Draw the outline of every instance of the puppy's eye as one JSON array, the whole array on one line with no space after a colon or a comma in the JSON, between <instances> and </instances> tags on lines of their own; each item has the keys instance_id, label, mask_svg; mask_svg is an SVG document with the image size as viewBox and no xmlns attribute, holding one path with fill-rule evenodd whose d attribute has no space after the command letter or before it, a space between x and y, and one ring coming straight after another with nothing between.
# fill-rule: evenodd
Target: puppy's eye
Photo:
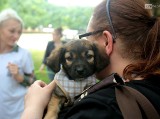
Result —
<instances>
[{"instance_id":1,"label":"puppy's eye","mask_svg":"<svg viewBox=\"0 0 160 119\"><path fill-rule=\"evenodd\" d=\"M68 52L66 52L65 55L65 59L68 61L72 61L73 60L73 56L72 53Z\"/></svg>"},{"instance_id":2,"label":"puppy's eye","mask_svg":"<svg viewBox=\"0 0 160 119\"><path fill-rule=\"evenodd\" d=\"M88 60L92 59L93 57L94 59L94 52L91 50L90 50L86 52L85 55Z\"/></svg>"},{"instance_id":3,"label":"puppy's eye","mask_svg":"<svg viewBox=\"0 0 160 119\"><path fill-rule=\"evenodd\" d=\"M86 57L87 59L91 59L95 56L91 54L87 54Z\"/></svg>"},{"instance_id":4,"label":"puppy's eye","mask_svg":"<svg viewBox=\"0 0 160 119\"><path fill-rule=\"evenodd\" d=\"M74 59L70 56L69 56L65 58L67 59L65 60L71 61Z\"/></svg>"}]
</instances>

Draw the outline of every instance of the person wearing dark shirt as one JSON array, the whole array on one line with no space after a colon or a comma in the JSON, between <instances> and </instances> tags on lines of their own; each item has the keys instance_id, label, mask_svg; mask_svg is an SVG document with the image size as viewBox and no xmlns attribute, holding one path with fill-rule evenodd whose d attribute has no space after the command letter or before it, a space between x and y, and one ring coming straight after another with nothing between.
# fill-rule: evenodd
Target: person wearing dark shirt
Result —
<instances>
[{"instance_id":1,"label":"person wearing dark shirt","mask_svg":"<svg viewBox=\"0 0 160 119\"><path fill-rule=\"evenodd\" d=\"M116 73L123 78L127 86L131 87L138 91L146 97L160 115L160 18L153 15L153 9L149 9L145 8L146 0L103 0L94 10L94 11L87 28L87 33L80 35L80 38L85 37L101 46L101 50L104 51L109 60L109 65L105 67L102 71L96 73L96 77L103 82L103 81L108 79L111 74ZM124 119L116 98L115 90L115 86L104 87L98 90L82 97L84 97L78 101L76 101L74 105L70 107L62 108L59 114L58 119ZM51 95L52 90L55 86L54 81L48 85L41 81L36 81L32 86L28 92L26 96L25 103L25 109L21 119L25 119L25 117L36 119L34 118L42 119L43 113L47 105ZM136 110L133 108L132 110L128 110L128 112L132 113ZM142 118L146 119L143 110L142 113Z\"/></svg>"},{"instance_id":2,"label":"person wearing dark shirt","mask_svg":"<svg viewBox=\"0 0 160 119\"><path fill-rule=\"evenodd\" d=\"M53 40L48 42L45 52L44 57L42 63L42 65L41 65L39 70L41 71L44 70L45 67L47 62L47 57L51 54L52 50L53 50L58 47L62 45L62 44L65 42L61 41L62 35L63 37L62 32L62 28L56 28L52 34L53 36ZM51 82L54 78L55 74L49 67L48 67L46 67L48 76Z\"/></svg>"}]
</instances>

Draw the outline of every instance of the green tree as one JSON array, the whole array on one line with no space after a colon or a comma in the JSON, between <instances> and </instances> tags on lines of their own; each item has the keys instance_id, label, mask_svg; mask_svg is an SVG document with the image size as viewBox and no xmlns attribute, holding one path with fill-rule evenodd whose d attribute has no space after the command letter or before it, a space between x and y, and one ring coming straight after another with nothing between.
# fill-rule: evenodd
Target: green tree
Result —
<instances>
[{"instance_id":1,"label":"green tree","mask_svg":"<svg viewBox=\"0 0 160 119\"><path fill-rule=\"evenodd\" d=\"M152 5L153 3L154 7L153 8L154 12L154 16L160 16L160 0L149 0Z\"/></svg>"},{"instance_id":2,"label":"green tree","mask_svg":"<svg viewBox=\"0 0 160 119\"><path fill-rule=\"evenodd\" d=\"M12 8L16 10L20 15L23 19L25 24L25 28L31 27L32 28L36 28L40 26L41 26L47 27L49 23L53 25L53 27L57 27L62 26L67 28L76 29L85 29L87 25L88 21L92 11L92 8L84 7L61 7L50 4L44 0L24 0L26 1L18 0L0 0L0 6L1 4L0 10L4 9L5 8Z\"/></svg>"}]
</instances>

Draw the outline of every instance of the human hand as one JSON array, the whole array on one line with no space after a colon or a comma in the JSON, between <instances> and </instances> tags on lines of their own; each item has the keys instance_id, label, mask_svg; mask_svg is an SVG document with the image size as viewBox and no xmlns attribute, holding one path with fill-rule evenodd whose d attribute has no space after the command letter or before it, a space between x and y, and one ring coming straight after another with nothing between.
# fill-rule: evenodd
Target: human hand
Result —
<instances>
[{"instance_id":1,"label":"human hand","mask_svg":"<svg viewBox=\"0 0 160 119\"><path fill-rule=\"evenodd\" d=\"M8 67L9 72L13 77L16 81L21 82L23 82L24 78L24 76L19 73L19 69L18 65L12 63L8 63L7 69Z\"/></svg>"},{"instance_id":2,"label":"human hand","mask_svg":"<svg viewBox=\"0 0 160 119\"><path fill-rule=\"evenodd\" d=\"M25 109L23 113L22 117L25 117L25 114L28 118L29 114L32 118L33 117L32 114L37 114L33 116L39 118L41 118L43 116L43 112L49 101L53 90L55 86L54 80L49 84L48 85L42 81L40 80L38 80L36 81L32 84L28 90L28 91L25 97Z\"/></svg>"},{"instance_id":3,"label":"human hand","mask_svg":"<svg viewBox=\"0 0 160 119\"><path fill-rule=\"evenodd\" d=\"M11 75L15 76L19 74L19 70L18 65L14 64L9 62L7 67Z\"/></svg>"},{"instance_id":4,"label":"human hand","mask_svg":"<svg viewBox=\"0 0 160 119\"><path fill-rule=\"evenodd\" d=\"M45 66L46 65L42 64L39 69L40 73L41 72L44 70Z\"/></svg>"}]
</instances>

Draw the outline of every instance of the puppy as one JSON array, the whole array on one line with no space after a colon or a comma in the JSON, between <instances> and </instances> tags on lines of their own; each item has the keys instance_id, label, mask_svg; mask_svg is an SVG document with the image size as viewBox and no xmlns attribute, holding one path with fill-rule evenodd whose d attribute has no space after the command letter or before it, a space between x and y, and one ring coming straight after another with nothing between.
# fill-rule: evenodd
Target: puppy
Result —
<instances>
[{"instance_id":1,"label":"puppy","mask_svg":"<svg viewBox=\"0 0 160 119\"><path fill-rule=\"evenodd\" d=\"M86 40L74 40L72 41L67 43L57 49L52 51L51 55L48 57L47 64L56 74L54 80L55 84L56 82L56 86L53 91L52 96L47 108L47 112L44 118L45 119L57 119L60 108L63 106L71 105L74 100L74 97L83 91L86 86L92 85L96 83L96 78L94 77L94 73L100 71L109 64L109 61L107 56L101 48L96 44L90 41Z\"/></svg>"}]
</instances>

